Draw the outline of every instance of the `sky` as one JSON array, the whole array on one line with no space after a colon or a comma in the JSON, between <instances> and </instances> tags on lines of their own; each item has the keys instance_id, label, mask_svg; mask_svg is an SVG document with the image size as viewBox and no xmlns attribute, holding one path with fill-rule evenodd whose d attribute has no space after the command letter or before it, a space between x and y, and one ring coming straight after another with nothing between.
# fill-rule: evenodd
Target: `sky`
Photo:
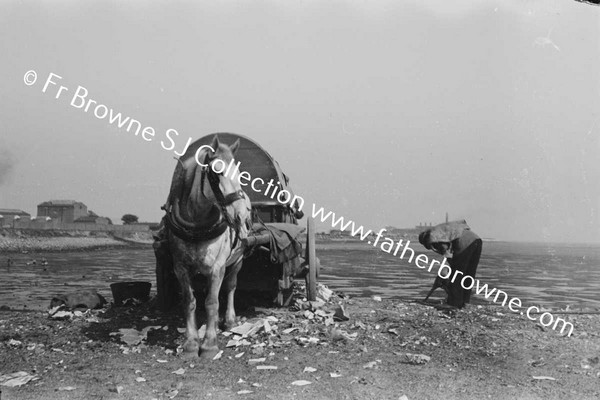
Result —
<instances>
[{"instance_id":1,"label":"sky","mask_svg":"<svg viewBox=\"0 0 600 400\"><path fill-rule=\"evenodd\" d=\"M72 199L84 202L91 210L116 222L126 213L138 215L142 221L159 221L176 162L174 153L160 146L168 128L177 130L176 151L188 141L216 132L235 132L256 140L279 162L296 194L305 198L307 212L313 203L375 231L384 226L411 227L420 223L441 223L447 211L451 219L464 219L479 236L501 240L600 243L600 7L567 0L351 1L228 1L220 2L78 1L26 2L0 1L0 202L0 208L20 208L35 215L37 204L50 199ZM88 98L156 130L150 142L70 103L79 85L88 89ZM37 79L31 86L24 83L25 72L36 71ZM43 93L44 84L51 72L59 77ZM68 88L56 98L60 85Z\"/></svg>"}]
</instances>

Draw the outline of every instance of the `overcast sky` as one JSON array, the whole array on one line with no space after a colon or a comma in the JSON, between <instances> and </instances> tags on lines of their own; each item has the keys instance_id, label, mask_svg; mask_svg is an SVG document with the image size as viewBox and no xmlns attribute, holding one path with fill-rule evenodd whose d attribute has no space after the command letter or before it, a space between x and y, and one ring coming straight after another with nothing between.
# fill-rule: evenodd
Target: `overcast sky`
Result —
<instances>
[{"instance_id":1,"label":"overcast sky","mask_svg":"<svg viewBox=\"0 0 600 400\"><path fill-rule=\"evenodd\" d=\"M0 2L0 208L21 208L35 215L37 203L52 199L75 199L83 202L92 210L117 222L124 213L133 213L145 221L159 221L176 160L159 143L169 127L178 130L177 150L189 139L220 131L239 133L255 139L278 160L297 195L375 230L388 224L406 228L422 222L442 223L447 211L452 219L464 218L481 237L531 241L600 242L600 8L572 1L478 1L338 1L120 2L114 1ZM90 98L157 130L150 143L68 104L78 84L88 89ZM55 100L58 85L41 92L49 72L59 75L68 91ZM31 87L24 84L23 76L28 70L36 70L39 79Z\"/></svg>"}]
</instances>

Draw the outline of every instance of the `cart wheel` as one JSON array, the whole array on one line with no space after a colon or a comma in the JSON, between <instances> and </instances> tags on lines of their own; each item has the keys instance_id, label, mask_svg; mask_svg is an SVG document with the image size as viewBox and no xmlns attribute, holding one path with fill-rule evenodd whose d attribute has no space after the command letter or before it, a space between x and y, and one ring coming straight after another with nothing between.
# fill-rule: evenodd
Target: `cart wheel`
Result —
<instances>
[{"instance_id":1,"label":"cart wheel","mask_svg":"<svg viewBox=\"0 0 600 400\"><path fill-rule=\"evenodd\" d=\"M305 258L308 263L309 270L306 276L306 282L307 298L310 302L316 300L317 294L317 284L318 266L315 248L315 233L314 220L311 218L307 218L307 232L306 253Z\"/></svg>"}]
</instances>

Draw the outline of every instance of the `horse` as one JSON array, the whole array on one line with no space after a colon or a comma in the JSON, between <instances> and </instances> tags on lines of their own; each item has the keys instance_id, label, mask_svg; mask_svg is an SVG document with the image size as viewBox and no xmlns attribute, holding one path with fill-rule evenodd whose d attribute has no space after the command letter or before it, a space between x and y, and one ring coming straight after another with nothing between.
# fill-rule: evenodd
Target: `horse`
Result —
<instances>
[{"instance_id":1,"label":"horse","mask_svg":"<svg viewBox=\"0 0 600 400\"><path fill-rule=\"evenodd\" d=\"M241 267L245 250L243 242L252 226L250 200L241 188L240 181L232 178L239 175L238 166L234 165L234 156L239 147L239 139L229 146L220 142L216 134L210 146L196 146L195 152L190 150L180 159L174 173L168 200L164 208L167 212L164 219L167 230L168 246L172 259L173 269L181 290L186 324L186 339L183 346L184 356L197 357L200 350L200 359L211 359L218 353L217 330L219 318L219 293L223 282L227 293L227 307L225 315L225 329L235 326L234 296L237 283L237 275ZM208 291L205 302L207 321L205 335L201 345L196 320L196 300L192 286L192 277L198 273L207 278ZM221 166L231 166L224 175Z\"/></svg>"}]
</instances>

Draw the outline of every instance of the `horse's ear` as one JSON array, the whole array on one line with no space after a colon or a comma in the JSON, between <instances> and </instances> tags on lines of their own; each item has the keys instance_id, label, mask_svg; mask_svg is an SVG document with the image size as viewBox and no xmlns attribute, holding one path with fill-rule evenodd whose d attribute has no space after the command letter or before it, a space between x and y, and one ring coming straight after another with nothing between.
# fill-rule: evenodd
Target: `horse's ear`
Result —
<instances>
[{"instance_id":1,"label":"horse's ear","mask_svg":"<svg viewBox=\"0 0 600 400\"><path fill-rule=\"evenodd\" d=\"M230 149L233 155L235 155L235 154L239 148L240 142L240 141L238 138L230 147Z\"/></svg>"},{"instance_id":2,"label":"horse's ear","mask_svg":"<svg viewBox=\"0 0 600 400\"><path fill-rule=\"evenodd\" d=\"M218 135L215 135L211 144L211 146L214 150L215 153L217 151L220 144L218 137Z\"/></svg>"}]
</instances>

